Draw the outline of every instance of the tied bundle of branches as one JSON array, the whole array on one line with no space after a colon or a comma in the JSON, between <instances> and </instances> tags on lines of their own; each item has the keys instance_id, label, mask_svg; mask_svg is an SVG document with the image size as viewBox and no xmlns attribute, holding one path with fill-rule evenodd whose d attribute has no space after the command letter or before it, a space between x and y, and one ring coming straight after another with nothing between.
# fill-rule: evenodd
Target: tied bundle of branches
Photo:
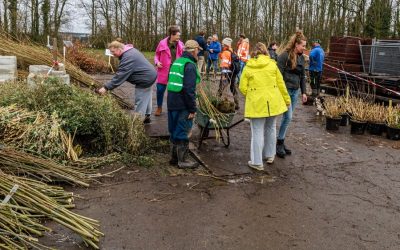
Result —
<instances>
[{"instance_id":1,"label":"tied bundle of branches","mask_svg":"<svg viewBox=\"0 0 400 250\"><path fill-rule=\"evenodd\" d=\"M48 182L65 181L69 183L87 187L89 186L88 181L91 173L87 170L83 170L75 167L65 166L59 164L49 159L39 158L30 154L12 149L13 148L2 147L0 150L0 170L9 174L30 176L29 177Z\"/></svg>"},{"instance_id":2,"label":"tied bundle of branches","mask_svg":"<svg viewBox=\"0 0 400 250\"><path fill-rule=\"evenodd\" d=\"M27 65L46 65L50 66L53 65L53 58L51 52L45 47L40 46L27 41L26 42L18 41L13 40L8 37L12 37L4 34L0 36L0 55L9 55L16 56L18 61L23 63ZM89 75L77 67L72 63L67 60L65 63L65 69L72 79L74 84L75 82L79 87L82 85L90 89L102 87L102 84L96 81ZM130 105L123 100L117 96L114 96L122 107L126 107L130 108ZM58 56L61 58L61 55Z\"/></svg>"},{"instance_id":3,"label":"tied bundle of branches","mask_svg":"<svg viewBox=\"0 0 400 250\"><path fill-rule=\"evenodd\" d=\"M330 118L340 118L341 114L343 114L343 110L339 99L331 97L332 98L325 98L324 103L325 111L325 115Z\"/></svg>"},{"instance_id":4,"label":"tied bundle of branches","mask_svg":"<svg viewBox=\"0 0 400 250\"><path fill-rule=\"evenodd\" d=\"M0 225L1 223L0 245L7 249L26 249L29 247L35 247L38 249L42 249L31 235L40 236L43 231L49 231L49 229L40 225L38 221L33 218L45 218L50 219L68 228L81 236L86 245L91 246L98 249L99 237L104 236L99 230L99 225L98 221L79 215L68 210L67 207L72 207L73 198L72 193L66 192L61 188L50 186L37 181L6 174L0 171L0 198L4 199L7 195L11 195L9 190L13 190L12 197L7 201L0 204Z\"/></svg>"},{"instance_id":5,"label":"tied bundle of branches","mask_svg":"<svg viewBox=\"0 0 400 250\"><path fill-rule=\"evenodd\" d=\"M387 125L392 128L400 128L400 107L399 105L394 107L389 107L388 110L386 121Z\"/></svg>"},{"instance_id":6,"label":"tied bundle of branches","mask_svg":"<svg viewBox=\"0 0 400 250\"><path fill-rule=\"evenodd\" d=\"M204 83L200 83L197 88L198 96L198 101L200 112L208 116L211 122L216 129L217 133L218 132L223 128L223 124L227 122L228 120L228 115L224 113L223 113L216 108L215 103L217 99L213 94L209 87L208 89Z\"/></svg>"},{"instance_id":7,"label":"tied bundle of branches","mask_svg":"<svg viewBox=\"0 0 400 250\"><path fill-rule=\"evenodd\" d=\"M367 111L367 121L371 123L380 124L384 124L387 118L388 110L382 103L382 105L376 104L372 104L374 105L370 105L368 110Z\"/></svg>"},{"instance_id":8,"label":"tied bundle of branches","mask_svg":"<svg viewBox=\"0 0 400 250\"><path fill-rule=\"evenodd\" d=\"M110 69L106 61L98 55L92 54L94 53L89 53L84 50L82 46L79 42L75 42L73 48L68 48L67 53L67 57L70 62L82 70L88 73L111 73Z\"/></svg>"},{"instance_id":9,"label":"tied bundle of branches","mask_svg":"<svg viewBox=\"0 0 400 250\"><path fill-rule=\"evenodd\" d=\"M55 113L54 113L49 117L46 113L38 111L30 111L11 105L13 106L0 107L0 139L6 144L18 148L34 152L40 155L44 155L51 158L77 160L78 156L74 149L71 136L67 135L61 128L62 123Z\"/></svg>"},{"instance_id":10,"label":"tied bundle of branches","mask_svg":"<svg viewBox=\"0 0 400 250\"><path fill-rule=\"evenodd\" d=\"M368 109L369 111L371 105L360 98L352 97L353 98L349 98L349 106L348 106L351 118L354 121L362 122L366 122L368 118Z\"/></svg>"}]
</instances>

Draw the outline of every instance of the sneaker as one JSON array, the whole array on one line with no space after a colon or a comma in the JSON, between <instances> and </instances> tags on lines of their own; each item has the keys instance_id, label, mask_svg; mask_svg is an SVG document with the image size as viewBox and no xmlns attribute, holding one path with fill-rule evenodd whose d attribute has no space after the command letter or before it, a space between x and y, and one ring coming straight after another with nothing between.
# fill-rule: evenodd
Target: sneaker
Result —
<instances>
[{"instance_id":1,"label":"sneaker","mask_svg":"<svg viewBox=\"0 0 400 250\"><path fill-rule=\"evenodd\" d=\"M274 157L267 157L266 159L266 163L269 164L273 164L274 160Z\"/></svg>"},{"instance_id":2,"label":"sneaker","mask_svg":"<svg viewBox=\"0 0 400 250\"><path fill-rule=\"evenodd\" d=\"M263 171L264 170L264 166L262 165L256 165L251 163L253 162L249 161L248 160L248 165L249 167L259 171Z\"/></svg>"}]
</instances>

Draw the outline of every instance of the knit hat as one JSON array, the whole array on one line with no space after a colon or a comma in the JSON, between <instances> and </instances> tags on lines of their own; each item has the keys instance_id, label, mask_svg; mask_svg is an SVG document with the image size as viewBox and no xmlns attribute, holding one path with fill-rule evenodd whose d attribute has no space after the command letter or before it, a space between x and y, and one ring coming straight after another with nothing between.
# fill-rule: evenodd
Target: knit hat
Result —
<instances>
[{"instance_id":1,"label":"knit hat","mask_svg":"<svg viewBox=\"0 0 400 250\"><path fill-rule=\"evenodd\" d=\"M191 52L195 50L195 48L199 48L199 44L194 40L188 40L187 42L186 40L185 47L185 51Z\"/></svg>"},{"instance_id":2,"label":"knit hat","mask_svg":"<svg viewBox=\"0 0 400 250\"><path fill-rule=\"evenodd\" d=\"M231 46L232 42L232 39L230 38L225 38L222 40L222 44L224 45Z\"/></svg>"}]
</instances>

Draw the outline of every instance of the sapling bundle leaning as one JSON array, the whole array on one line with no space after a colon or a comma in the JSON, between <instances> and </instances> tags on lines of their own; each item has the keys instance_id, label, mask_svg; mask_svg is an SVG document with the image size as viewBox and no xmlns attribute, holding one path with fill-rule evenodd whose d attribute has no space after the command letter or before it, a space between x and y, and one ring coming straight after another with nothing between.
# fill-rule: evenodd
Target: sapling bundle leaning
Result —
<instances>
[{"instance_id":1,"label":"sapling bundle leaning","mask_svg":"<svg viewBox=\"0 0 400 250\"><path fill-rule=\"evenodd\" d=\"M232 106L228 100L222 99L217 95L219 94L214 94L210 87L205 85L204 83L200 83L197 88L199 112L209 118L210 122L214 128L218 131L226 126L229 121L229 114L232 113ZM233 113L234 111L234 102L233 104Z\"/></svg>"}]
</instances>

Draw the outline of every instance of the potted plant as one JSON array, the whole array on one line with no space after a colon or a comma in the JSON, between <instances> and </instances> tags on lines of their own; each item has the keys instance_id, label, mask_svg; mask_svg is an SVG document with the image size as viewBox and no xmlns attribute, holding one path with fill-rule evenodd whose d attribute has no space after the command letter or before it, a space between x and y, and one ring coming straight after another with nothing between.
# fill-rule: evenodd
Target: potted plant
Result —
<instances>
[{"instance_id":1,"label":"potted plant","mask_svg":"<svg viewBox=\"0 0 400 250\"><path fill-rule=\"evenodd\" d=\"M351 117L350 121L351 129L351 134L361 135L365 133L365 131L367 123L367 116L370 105L366 102L360 98L353 98L349 99L349 106L348 106Z\"/></svg>"},{"instance_id":2,"label":"potted plant","mask_svg":"<svg viewBox=\"0 0 400 250\"><path fill-rule=\"evenodd\" d=\"M339 101L337 98L325 98L324 103L325 111L326 125L326 129L332 131L339 130L340 123L342 118L340 116L342 111L341 108Z\"/></svg>"},{"instance_id":3,"label":"potted plant","mask_svg":"<svg viewBox=\"0 0 400 250\"><path fill-rule=\"evenodd\" d=\"M347 99L343 96L341 97L339 97L338 100L340 106L341 114L340 112L341 119L340 126L345 126L349 125L350 117L348 110L349 110L349 104L348 99Z\"/></svg>"},{"instance_id":4,"label":"potted plant","mask_svg":"<svg viewBox=\"0 0 400 250\"><path fill-rule=\"evenodd\" d=\"M394 108L390 107L388 109L387 120L386 118L387 126L387 138L393 140L400 140L400 106L398 106Z\"/></svg>"},{"instance_id":5,"label":"potted plant","mask_svg":"<svg viewBox=\"0 0 400 250\"><path fill-rule=\"evenodd\" d=\"M367 129L371 134L380 136L384 132L386 128L385 124L387 117L387 108L383 105L375 104L370 106L369 110L367 110L367 117L368 124Z\"/></svg>"}]
</instances>

